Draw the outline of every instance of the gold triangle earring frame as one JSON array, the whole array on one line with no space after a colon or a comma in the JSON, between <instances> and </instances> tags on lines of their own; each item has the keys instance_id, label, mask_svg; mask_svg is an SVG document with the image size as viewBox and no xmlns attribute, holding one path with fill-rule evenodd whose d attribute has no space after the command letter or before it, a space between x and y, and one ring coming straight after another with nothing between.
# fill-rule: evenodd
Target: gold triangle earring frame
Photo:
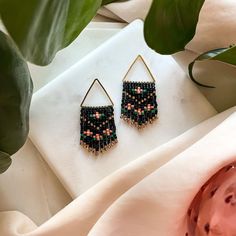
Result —
<instances>
[{"instance_id":1,"label":"gold triangle earring frame","mask_svg":"<svg viewBox=\"0 0 236 236\"><path fill-rule=\"evenodd\" d=\"M86 149L90 152L97 156L98 155L109 149L117 143L116 127L114 119L114 104L111 98L106 90L99 80L95 79L89 88L83 99L81 103L80 120L80 145ZM112 105L100 106L85 106L83 105L89 93L96 82L101 86L105 93L108 97Z\"/></svg>"},{"instance_id":2,"label":"gold triangle earring frame","mask_svg":"<svg viewBox=\"0 0 236 236\"><path fill-rule=\"evenodd\" d=\"M141 55L138 56L131 65L128 70L123 79L122 103L121 104L121 118L126 121L130 124L133 125L139 129L146 127L147 125L151 123L158 118L158 108L156 92L155 78L154 77L145 61ZM141 60L148 72L152 80L153 81L127 81L127 77L129 73L135 64L139 59Z\"/></svg>"}]
</instances>

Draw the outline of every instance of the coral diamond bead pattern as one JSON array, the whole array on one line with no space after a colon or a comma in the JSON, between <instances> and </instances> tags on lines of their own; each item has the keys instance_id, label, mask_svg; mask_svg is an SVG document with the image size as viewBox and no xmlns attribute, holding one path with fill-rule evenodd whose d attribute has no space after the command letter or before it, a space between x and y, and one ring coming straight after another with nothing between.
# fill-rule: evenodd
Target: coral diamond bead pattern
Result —
<instances>
[{"instance_id":1,"label":"coral diamond bead pattern","mask_svg":"<svg viewBox=\"0 0 236 236\"><path fill-rule=\"evenodd\" d=\"M114 120L114 111L113 106L88 107L84 106L81 109L81 132L80 145L87 149L89 151L97 155L102 152L107 150L117 143L116 128Z\"/></svg>"},{"instance_id":2,"label":"coral diamond bead pattern","mask_svg":"<svg viewBox=\"0 0 236 236\"><path fill-rule=\"evenodd\" d=\"M155 82L138 82L124 81L123 84L122 100L121 109L121 118L130 123L134 125L140 129L144 127L148 124L151 123L158 118L158 107L156 99L156 93Z\"/></svg>"}]
</instances>

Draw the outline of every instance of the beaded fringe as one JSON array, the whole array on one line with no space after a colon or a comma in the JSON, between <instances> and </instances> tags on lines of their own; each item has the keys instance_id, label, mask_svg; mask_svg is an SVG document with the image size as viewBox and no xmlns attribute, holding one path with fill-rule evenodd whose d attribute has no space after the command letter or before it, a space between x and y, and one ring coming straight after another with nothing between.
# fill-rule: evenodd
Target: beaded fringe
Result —
<instances>
[{"instance_id":1,"label":"beaded fringe","mask_svg":"<svg viewBox=\"0 0 236 236\"><path fill-rule=\"evenodd\" d=\"M121 115L121 119L122 119L128 123L129 124L139 129L143 129L144 128L148 125L153 123L154 121L158 119L158 115L154 115L156 116L154 117L142 124L141 125L137 122L136 122L130 118L124 115Z\"/></svg>"},{"instance_id":2,"label":"beaded fringe","mask_svg":"<svg viewBox=\"0 0 236 236\"><path fill-rule=\"evenodd\" d=\"M109 144L98 150L97 150L93 148L89 147L90 146L81 140L80 143L81 146L86 149L90 152L94 154L95 156L99 156L98 155L107 151L112 148L112 147L118 143L118 140L116 139L117 140L113 141Z\"/></svg>"}]
</instances>

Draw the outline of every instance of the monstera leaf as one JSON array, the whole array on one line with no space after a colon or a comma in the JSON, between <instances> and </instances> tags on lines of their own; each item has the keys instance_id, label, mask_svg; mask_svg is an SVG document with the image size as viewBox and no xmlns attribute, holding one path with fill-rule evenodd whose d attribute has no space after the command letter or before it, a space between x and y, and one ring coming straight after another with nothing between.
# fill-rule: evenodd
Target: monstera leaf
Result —
<instances>
[{"instance_id":1,"label":"monstera leaf","mask_svg":"<svg viewBox=\"0 0 236 236\"><path fill-rule=\"evenodd\" d=\"M151 8L145 21L144 31L145 39L148 45L157 52L163 54L172 54L182 50L184 50L186 44L192 39L195 34L197 22L198 22L199 14L205 0L193 0L189 1L183 0L153 0Z\"/></svg>"},{"instance_id":2,"label":"monstera leaf","mask_svg":"<svg viewBox=\"0 0 236 236\"><path fill-rule=\"evenodd\" d=\"M54 57L57 51L69 45L80 33L95 15L103 0L49 0L45 1L33 0L0 0L0 14L3 22L9 33L26 59L27 60L35 64L42 65L46 65L50 63Z\"/></svg>"},{"instance_id":3,"label":"monstera leaf","mask_svg":"<svg viewBox=\"0 0 236 236\"><path fill-rule=\"evenodd\" d=\"M236 46L231 46L227 48L221 48L212 50L204 53L197 57L193 62L189 64L188 71L189 69L189 75L193 82L194 82L200 86L211 88L214 88L214 86L209 85L205 85L200 83L194 78L193 71L194 66L196 62L201 61L214 60L218 61L232 65L236 66Z\"/></svg>"},{"instance_id":4,"label":"monstera leaf","mask_svg":"<svg viewBox=\"0 0 236 236\"><path fill-rule=\"evenodd\" d=\"M20 149L25 142L28 134L29 126L29 108L32 95L32 83L29 71L27 65L19 51L10 38L2 32L0 30L0 173L4 172L11 164L11 160L10 156Z\"/></svg>"}]
</instances>

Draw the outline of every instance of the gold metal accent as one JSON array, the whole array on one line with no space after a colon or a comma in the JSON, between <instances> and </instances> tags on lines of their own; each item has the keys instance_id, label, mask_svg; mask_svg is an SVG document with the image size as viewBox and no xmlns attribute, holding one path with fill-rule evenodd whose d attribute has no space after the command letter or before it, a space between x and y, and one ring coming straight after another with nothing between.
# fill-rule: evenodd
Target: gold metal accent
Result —
<instances>
[{"instance_id":1,"label":"gold metal accent","mask_svg":"<svg viewBox=\"0 0 236 236\"><path fill-rule=\"evenodd\" d=\"M80 106L83 107L83 105L90 91L95 83L96 82L98 82L101 87L102 88L109 99L113 107L114 105L114 104L111 98L106 90L99 80L99 79L96 78L90 86L87 92L86 93L86 94L83 99Z\"/></svg>"},{"instance_id":2,"label":"gold metal accent","mask_svg":"<svg viewBox=\"0 0 236 236\"><path fill-rule=\"evenodd\" d=\"M153 81L154 83L155 81L155 79L150 69L145 61L141 55L138 55L137 57L133 62L126 73L122 81L125 81L127 77L127 76L136 62L140 59L141 59L141 60L145 66L147 70Z\"/></svg>"}]
</instances>

